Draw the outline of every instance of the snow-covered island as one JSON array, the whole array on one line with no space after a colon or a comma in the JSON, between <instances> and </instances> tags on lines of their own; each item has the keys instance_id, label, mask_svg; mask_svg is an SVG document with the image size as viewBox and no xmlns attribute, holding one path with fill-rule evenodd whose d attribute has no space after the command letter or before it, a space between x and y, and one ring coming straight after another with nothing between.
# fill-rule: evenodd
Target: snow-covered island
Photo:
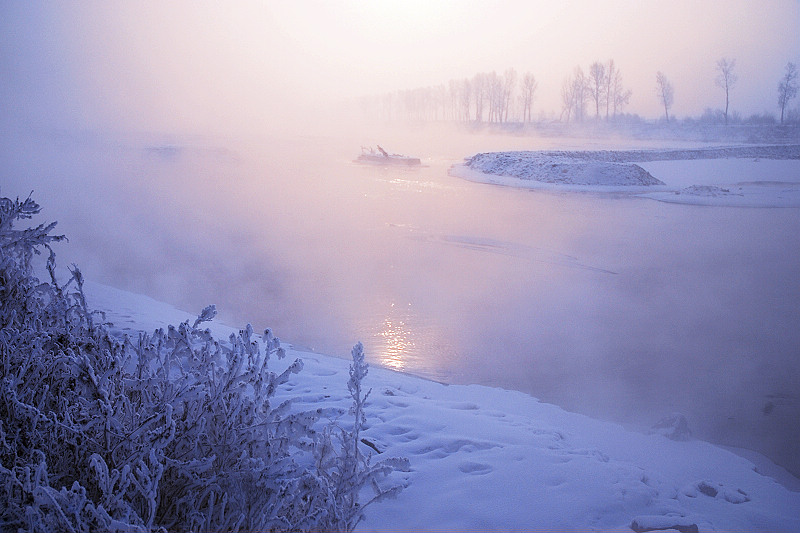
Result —
<instances>
[{"instance_id":1,"label":"snow-covered island","mask_svg":"<svg viewBox=\"0 0 800 533\"><path fill-rule=\"evenodd\" d=\"M479 153L450 168L450 175L468 180L500 185L534 189L600 192L627 192L662 201L699 204L749 206L800 206L800 172L782 169L783 175L775 177L775 168L754 167L750 169L740 163L743 159L755 164L764 161L800 161L800 145L767 145L655 150L549 151L531 151ZM704 181L714 174L692 172L692 166L702 161L739 159L739 168L751 173L741 181L732 175L723 184ZM685 182L688 178L695 177L700 182Z\"/></svg>"},{"instance_id":2,"label":"snow-covered island","mask_svg":"<svg viewBox=\"0 0 800 533\"><path fill-rule=\"evenodd\" d=\"M655 178L637 164L628 162L605 161L601 158L583 157L564 152L500 152L496 153L480 153L466 160L462 168L456 165L451 172L455 176L470 177L474 175L465 171L465 169L487 175L507 177L530 181L542 186L550 185L607 187L647 187L665 185L662 181ZM593 154L591 151L583 154Z\"/></svg>"}]
</instances>

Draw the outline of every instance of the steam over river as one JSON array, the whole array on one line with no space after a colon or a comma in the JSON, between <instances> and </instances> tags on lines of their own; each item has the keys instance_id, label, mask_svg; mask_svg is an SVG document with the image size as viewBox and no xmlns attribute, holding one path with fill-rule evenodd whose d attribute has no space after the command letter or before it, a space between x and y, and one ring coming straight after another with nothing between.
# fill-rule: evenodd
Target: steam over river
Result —
<instances>
[{"instance_id":1,"label":"steam over river","mask_svg":"<svg viewBox=\"0 0 800 533\"><path fill-rule=\"evenodd\" d=\"M422 132L418 137L377 139L388 149L423 158L424 167L413 169L358 165L352 162L367 139L312 137L251 143L146 137L111 140L93 135L17 135L1 154L10 179L0 190L4 196L26 196L32 189L46 220L56 220L71 242L56 248L60 265L76 262L90 279L150 295L193 311L215 302L224 321L272 328L283 340L344 357L357 340L363 341L372 363L446 382L486 384L521 390L570 410L647 428L672 411L686 414L695 437L758 450L800 473L800 305L800 210L687 206L627 196L527 191L468 182L447 175L447 167L476 152L500 149L599 148L585 142Z\"/></svg>"}]
</instances>

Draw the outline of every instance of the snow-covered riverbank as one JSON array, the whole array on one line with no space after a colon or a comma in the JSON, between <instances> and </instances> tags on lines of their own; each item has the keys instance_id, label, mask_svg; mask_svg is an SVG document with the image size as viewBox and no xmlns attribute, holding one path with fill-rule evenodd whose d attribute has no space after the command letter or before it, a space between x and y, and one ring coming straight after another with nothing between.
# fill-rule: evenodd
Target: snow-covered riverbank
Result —
<instances>
[{"instance_id":1,"label":"snow-covered riverbank","mask_svg":"<svg viewBox=\"0 0 800 533\"><path fill-rule=\"evenodd\" d=\"M800 145L772 145L658 150L559 151L479 153L450 168L450 175L468 180L515 187L552 190L628 193L666 202L707 205L724 205L742 207L800 207ZM728 171L722 175L713 171L716 166ZM735 170L725 164L735 160Z\"/></svg>"},{"instance_id":2,"label":"snow-covered riverbank","mask_svg":"<svg viewBox=\"0 0 800 533\"><path fill-rule=\"evenodd\" d=\"M642 531L677 526L683 531L800 531L800 494L797 480L775 468L784 484L762 473L775 466L758 456L759 465L731 452L699 440L673 440L664 435L671 430L635 431L565 411L522 393L482 386L448 386L373 366L364 384L372 388L367 407L368 428L363 434L365 452L380 451L375 457L408 456L412 471L392 475L407 487L397 498L369 507L359 530L544 530ZM298 357L304 360L304 370L290 379L282 393L295 395L298 408L348 407L348 361L290 347L287 359L269 362L276 368ZM195 317L155 300L97 284L87 283L90 306L103 310L118 333L152 329ZM234 328L212 323L210 328L217 338L225 338Z\"/></svg>"}]
</instances>

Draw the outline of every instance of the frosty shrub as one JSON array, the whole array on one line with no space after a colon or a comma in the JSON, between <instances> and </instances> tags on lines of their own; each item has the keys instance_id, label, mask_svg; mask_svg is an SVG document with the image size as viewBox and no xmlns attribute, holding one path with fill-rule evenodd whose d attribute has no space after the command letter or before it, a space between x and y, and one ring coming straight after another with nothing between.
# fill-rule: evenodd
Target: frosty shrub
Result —
<instances>
[{"instance_id":1,"label":"frosty shrub","mask_svg":"<svg viewBox=\"0 0 800 533\"><path fill-rule=\"evenodd\" d=\"M352 530L363 516L364 506L400 491L399 487L380 488L379 481L395 469L408 468L405 460L389 459L374 465L359 449L359 433L365 421L362 381L368 371L360 344L355 347L348 386L353 400L353 426L340 427L342 413L330 407L298 413L290 399L278 402L275 395L282 384L303 368L298 359L280 374L268 370L269 357L284 357L279 340L267 329L260 345L250 325L224 342L200 326L217 314L211 305L195 320L133 337L115 338L86 304L81 273L74 265L68 282L59 286L55 274L55 256L49 244L65 237L49 235L55 224L20 230L13 228L14 222L37 214L41 208L29 198L23 202L2 198L0 202L0 525L3 531L286 531ZM41 282L32 274L31 259L43 249L48 251L49 282ZM363 489L374 488L374 496L362 503Z\"/></svg>"},{"instance_id":2,"label":"frosty shrub","mask_svg":"<svg viewBox=\"0 0 800 533\"><path fill-rule=\"evenodd\" d=\"M317 469L325 479L325 485L336 502L336 507L340 513L326 517L326 530L352 530L363 517L363 510L366 505L387 497L396 495L403 487L395 486L385 490L378 485L377 479L386 476L394 470L408 470L408 459L396 458L386 459L374 465L370 461L370 456L363 456L359 449L361 427L367 422L363 407L370 392L362 393L362 380L367 376L368 366L364 360L363 345L359 342L352 350L353 363L350 368L350 376L348 386L353 402L350 412L354 417L353 429L349 431L330 424L322 433L321 445L316 447ZM363 505L359 503L360 488L371 484L375 495Z\"/></svg>"}]
</instances>

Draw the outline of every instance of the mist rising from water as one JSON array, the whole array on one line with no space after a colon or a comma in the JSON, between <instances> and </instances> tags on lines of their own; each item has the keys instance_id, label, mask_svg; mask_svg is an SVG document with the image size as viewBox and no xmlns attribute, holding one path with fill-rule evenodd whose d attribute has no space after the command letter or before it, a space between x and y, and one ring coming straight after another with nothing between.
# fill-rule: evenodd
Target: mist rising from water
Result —
<instances>
[{"instance_id":1,"label":"mist rising from water","mask_svg":"<svg viewBox=\"0 0 800 533\"><path fill-rule=\"evenodd\" d=\"M671 205L637 198L534 192L475 184L447 176L447 167L478 151L586 146L586 142L522 137L488 137L435 129L408 132L357 129L298 137L237 138L18 132L9 134L1 156L10 177L3 185L2 195L33 195L71 243L57 249L60 264L77 263L91 279L152 296L193 312L217 303L222 321L272 328L284 340L343 357L355 341L363 340L373 363L444 381L486 384L518 389L571 410L646 426L675 410L687 415L698 437L762 450L797 469L795 416L799 413L797 348L800 344L800 263L794 250L800 222L796 209L736 209ZM424 159L423 169L388 169L353 164L361 144L377 144Z\"/></svg>"}]
</instances>

